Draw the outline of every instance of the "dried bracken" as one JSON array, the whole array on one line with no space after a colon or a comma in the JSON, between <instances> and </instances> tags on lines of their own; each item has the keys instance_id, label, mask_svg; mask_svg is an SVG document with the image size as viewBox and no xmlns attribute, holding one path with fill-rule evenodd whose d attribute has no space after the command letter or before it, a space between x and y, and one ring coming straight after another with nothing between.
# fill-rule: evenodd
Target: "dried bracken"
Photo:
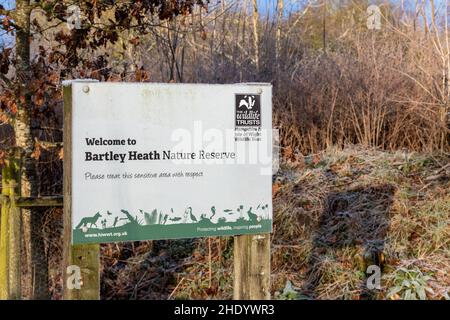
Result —
<instances>
[{"instance_id":1,"label":"dried bracken","mask_svg":"<svg viewBox=\"0 0 450 320\"><path fill-rule=\"evenodd\" d=\"M442 171L450 160L448 157L411 153L406 160L403 152L389 153L371 149L352 147L341 150L333 150L297 159L298 163L285 161L276 178L277 192L274 201L274 231L272 235L272 293L274 298L286 298L282 291L288 281L296 293L289 298L340 299L386 299L389 292L404 275L404 270L419 270L426 282L426 299L445 299L450 289L450 180L448 174L426 183L428 177ZM233 261L232 238L197 239L111 244L102 246L102 298L109 299L232 299ZM377 265L382 269L381 290L367 290L365 273L369 265ZM59 298L60 279L57 275L52 277L54 298ZM57 245L48 241L49 247L57 257ZM45 232L51 236L56 227L48 227ZM390 299L404 299L401 291ZM54 270L57 260L50 260ZM49 237L56 241L58 236Z\"/></svg>"}]
</instances>

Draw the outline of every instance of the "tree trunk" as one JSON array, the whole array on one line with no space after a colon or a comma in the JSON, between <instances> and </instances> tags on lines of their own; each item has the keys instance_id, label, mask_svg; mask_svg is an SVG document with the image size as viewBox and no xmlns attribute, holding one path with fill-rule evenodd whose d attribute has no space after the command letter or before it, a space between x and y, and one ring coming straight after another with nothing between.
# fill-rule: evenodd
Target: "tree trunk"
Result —
<instances>
[{"instance_id":1,"label":"tree trunk","mask_svg":"<svg viewBox=\"0 0 450 320\"><path fill-rule=\"evenodd\" d=\"M278 10L277 17L277 23L276 44L276 54L275 52L276 58L276 67L277 81L278 79L278 75L280 75L281 61L280 62L281 48L282 28L283 20L284 0L278 0L277 5L277 12Z\"/></svg>"},{"instance_id":2,"label":"tree trunk","mask_svg":"<svg viewBox=\"0 0 450 320\"><path fill-rule=\"evenodd\" d=\"M323 49L324 53L326 53L327 47L326 31L327 31L326 21L327 9L327 2L325 1L323 2L322 23L322 29L323 27L322 33Z\"/></svg>"},{"instance_id":3,"label":"tree trunk","mask_svg":"<svg viewBox=\"0 0 450 320\"><path fill-rule=\"evenodd\" d=\"M276 43L276 57L278 61L279 57L281 49L282 25L284 2L283 0L278 0L277 5L277 24Z\"/></svg>"},{"instance_id":4,"label":"tree trunk","mask_svg":"<svg viewBox=\"0 0 450 320\"><path fill-rule=\"evenodd\" d=\"M16 23L18 27L16 35L16 97L18 105L18 111L15 119L14 126L16 145L21 152L20 189L22 197L37 196L38 190L38 186L36 176L36 165L35 161L32 157L32 153L34 148L34 142L31 131L31 92L28 90L31 79L30 50L31 32L30 34L31 7L28 0L16 0ZM42 219L38 211L26 209L22 211L22 219L23 247L24 251L22 268L23 272L23 297L31 299L48 299L48 268L45 253L44 242L42 236Z\"/></svg>"},{"instance_id":5,"label":"tree trunk","mask_svg":"<svg viewBox=\"0 0 450 320\"><path fill-rule=\"evenodd\" d=\"M259 42L260 37L259 36L259 31L258 27L259 23L259 16L258 5L257 0L253 0L253 16L252 14L253 20L253 31L254 51L254 59L257 73L259 73L260 69L260 63Z\"/></svg>"}]
</instances>

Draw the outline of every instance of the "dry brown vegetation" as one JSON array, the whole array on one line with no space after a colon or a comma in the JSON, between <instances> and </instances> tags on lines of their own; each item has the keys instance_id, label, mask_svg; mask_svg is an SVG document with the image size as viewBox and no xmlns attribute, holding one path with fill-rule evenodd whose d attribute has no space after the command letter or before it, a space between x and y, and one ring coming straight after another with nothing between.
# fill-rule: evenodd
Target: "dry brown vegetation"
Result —
<instances>
[{"instance_id":1,"label":"dry brown vegetation","mask_svg":"<svg viewBox=\"0 0 450 320\"><path fill-rule=\"evenodd\" d=\"M381 30L368 30L366 25L368 4L363 1L340 1L340 6L333 6L331 1L320 7L307 7L293 11L285 10L285 16L277 19L259 15L259 20L255 20L253 7L246 1L224 1L221 6L211 5L209 14L201 10L188 19L175 19L162 28L155 28L153 34L139 39L140 44L133 53L134 69L141 67L148 71L149 81L159 81L225 83L252 81L266 81L274 84L274 121L281 131L282 144L304 154L347 144L358 144L390 150L405 148L418 151L449 150L448 114L450 93L447 80L450 73L450 57L449 34L444 27L448 22L442 6L431 22L424 13L427 7L403 8L380 4L383 16ZM115 66L121 70L121 63Z\"/></svg>"},{"instance_id":2,"label":"dry brown vegetation","mask_svg":"<svg viewBox=\"0 0 450 320\"><path fill-rule=\"evenodd\" d=\"M305 157L287 157L277 177L277 186L274 201L274 231L272 237L272 294L275 299L404 299L408 288L404 282L409 272L417 283L423 282L423 286L413 287L411 291L416 294L423 289L427 299L449 299L450 285L450 178L449 157L427 156L414 153L405 158L405 154L400 152L391 153L352 147L344 150L334 150ZM187 240L155 241L153 248L149 242L119 245L111 244L103 246L103 299L146 299L150 298L177 299L230 299L232 295L232 238L210 238ZM367 291L365 284L367 267L373 264L382 267L382 290ZM392 294L391 290L400 286L399 291Z\"/></svg>"},{"instance_id":3,"label":"dry brown vegetation","mask_svg":"<svg viewBox=\"0 0 450 320\"><path fill-rule=\"evenodd\" d=\"M401 12L393 7L382 7L383 17L381 31L367 30L365 23L365 6L360 2L351 2L339 8L328 8L325 30L320 9L309 8L291 13L282 19L272 20L261 17L256 28L251 7L245 8L240 1L230 1L207 14L198 13L189 21L172 21L168 29L155 30L154 38L141 39L142 44L135 54L142 65L149 69L151 81L171 81L224 83L248 81L266 81L274 83L274 122L280 129L285 164L274 185L275 216L272 251L272 270L273 296L281 299L304 298L331 299L408 298L408 287L401 287L404 279L424 285L410 289L414 294L433 299L448 298L450 254L449 195L448 167L442 171L450 158L425 156L425 152L448 152L448 88L442 82L449 67L447 37L436 20L428 21L419 8L414 12ZM225 239L201 239L194 242L172 241L156 245L156 250L135 256L125 266L122 259L136 250L127 245L114 251L111 245L106 246L104 298L144 298L155 297L147 287L157 288L164 283L160 298L232 298L232 241ZM365 272L370 263L383 267L382 291L368 292L364 289ZM157 271L166 263L171 266L168 272ZM362 147L340 150L350 144L357 144ZM375 151L374 146L391 152ZM187 33L197 27L200 33Z\"/></svg>"}]
</instances>

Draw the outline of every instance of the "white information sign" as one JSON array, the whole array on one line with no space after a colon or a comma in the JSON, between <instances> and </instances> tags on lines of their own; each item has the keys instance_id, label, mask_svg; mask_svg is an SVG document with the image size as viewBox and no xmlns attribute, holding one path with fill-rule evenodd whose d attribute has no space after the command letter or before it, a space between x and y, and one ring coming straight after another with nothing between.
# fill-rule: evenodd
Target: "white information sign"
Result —
<instances>
[{"instance_id":1,"label":"white information sign","mask_svg":"<svg viewBox=\"0 0 450 320\"><path fill-rule=\"evenodd\" d=\"M72 149L72 217L73 243L94 243L262 233L270 232L272 227L272 121L271 84L206 85L196 84L104 83L85 83L76 81L71 83Z\"/></svg>"}]
</instances>

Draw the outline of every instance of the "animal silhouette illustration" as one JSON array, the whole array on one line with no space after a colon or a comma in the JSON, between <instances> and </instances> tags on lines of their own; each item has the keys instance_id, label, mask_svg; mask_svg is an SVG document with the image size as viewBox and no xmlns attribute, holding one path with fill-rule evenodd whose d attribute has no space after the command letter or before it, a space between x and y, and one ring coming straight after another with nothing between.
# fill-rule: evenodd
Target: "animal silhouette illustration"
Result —
<instances>
[{"instance_id":1,"label":"animal silhouette illustration","mask_svg":"<svg viewBox=\"0 0 450 320\"><path fill-rule=\"evenodd\" d=\"M188 211L190 216L191 221L196 222L197 222L197 218L196 217L193 213L192 211L192 207L188 207L187 209L187 213Z\"/></svg>"},{"instance_id":2,"label":"animal silhouette illustration","mask_svg":"<svg viewBox=\"0 0 450 320\"><path fill-rule=\"evenodd\" d=\"M226 223L226 218L224 217L220 217L222 218L219 218L217 222L218 224L222 224Z\"/></svg>"},{"instance_id":3,"label":"animal silhouette illustration","mask_svg":"<svg viewBox=\"0 0 450 320\"><path fill-rule=\"evenodd\" d=\"M259 206L263 212L263 214L262 214L265 219L269 219L269 212L267 210L268 208L268 204L264 204L266 205L263 205L260 207L260 204L257 209L259 208Z\"/></svg>"},{"instance_id":4,"label":"animal silhouette illustration","mask_svg":"<svg viewBox=\"0 0 450 320\"><path fill-rule=\"evenodd\" d=\"M215 206L212 206L211 209L212 214L213 213L209 219L212 220L212 219L216 214L216 210Z\"/></svg>"},{"instance_id":5,"label":"animal silhouette illustration","mask_svg":"<svg viewBox=\"0 0 450 320\"><path fill-rule=\"evenodd\" d=\"M245 96L245 98L240 100L239 107L239 108L244 107L248 110L251 110L255 104L256 99L252 96ZM248 97L248 101L244 99Z\"/></svg>"},{"instance_id":6,"label":"animal silhouette illustration","mask_svg":"<svg viewBox=\"0 0 450 320\"><path fill-rule=\"evenodd\" d=\"M257 215L252 212L252 208L251 206L247 212L248 216L250 220L251 221L257 221L258 217Z\"/></svg>"},{"instance_id":7,"label":"animal silhouette illustration","mask_svg":"<svg viewBox=\"0 0 450 320\"><path fill-rule=\"evenodd\" d=\"M101 214L98 212L92 217L86 217L82 218L80 222L76 227L76 229L80 229L84 226L89 227L87 228L92 228L93 224L96 228L97 227L96 222L101 218Z\"/></svg>"},{"instance_id":8,"label":"animal silhouette illustration","mask_svg":"<svg viewBox=\"0 0 450 320\"><path fill-rule=\"evenodd\" d=\"M224 212L229 215L230 215L234 214L233 210L229 209L225 209Z\"/></svg>"},{"instance_id":9,"label":"animal silhouette illustration","mask_svg":"<svg viewBox=\"0 0 450 320\"><path fill-rule=\"evenodd\" d=\"M244 207L245 206L241 205L237 208L237 212L239 213L239 217L242 218L243 218L242 213L242 211Z\"/></svg>"}]
</instances>

